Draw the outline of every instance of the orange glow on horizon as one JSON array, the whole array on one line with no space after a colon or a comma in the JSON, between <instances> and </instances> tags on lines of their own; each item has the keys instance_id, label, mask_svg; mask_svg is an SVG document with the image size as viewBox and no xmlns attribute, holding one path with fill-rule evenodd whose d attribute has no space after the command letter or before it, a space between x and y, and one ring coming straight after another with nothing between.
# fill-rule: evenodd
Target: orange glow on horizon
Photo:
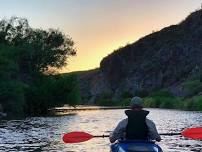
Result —
<instances>
[{"instance_id":1,"label":"orange glow on horizon","mask_svg":"<svg viewBox=\"0 0 202 152\"><path fill-rule=\"evenodd\" d=\"M75 71L84 71L99 68L101 60L105 57L121 47L123 47L128 44L130 44L147 35L152 33L153 31L157 31L164 27L165 26L169 26L165 23L157 25L152 25L152 22L149 29L147 25L147 24L140 25L133 29L133 25L128 23L129 24L124 26L126 27L122 27L122 31L118 30L114 32L114 31L103 32L97 33L97 37L90 39L85 39L85 37L79 36L80 41L75 41L75 45L77 49L77 56L68 58L69 64L61 70L59 71L62 73L70 72ZM156 27L155 29L151 30L151 27ZM85 35L88 33L82 33ZM124 32L124 29L128 29L126 30Z\"/></svg>"},{"instance_id":2,"label":"orange glow on horizon","mask_svg":"<svg viewBox=\"0 0 202 152\"><path fill-rule=\"evenodd\" d=\"M63 73L74 71L89 70L99 67L101 60L115 50L129 43L132 43L136 41L140 38L155 31L157 31L163 28L180 22L186 18L190 13L201 7L201 0L177 0L179 1L173 0L166 1L160 0L154 0L150 1L146 0L50 0L21 0L19 1L2 1L0 8L0 13L2 18L4 17L8 18L12 16L15 16L27 18L31 27L45 29L52 28L59 29L63 32L71 37L75 43L75 47L77 48L77 56L68 58L68 65L59 71Z\"/></svg>"},{"instance_id":3,"label":"orange glow on horizon","mask_svg":"<svg viewBox=\"0 0 202 152\"><path fill-rule=\"evenodd\" d=\"M130 43L135 42L131 40L131 41L122 40L122 41L116 43L112 43L105 46L104 45L99 47L100 46L94 47L98 49L93 50L89 49L88 51L84 51L83 49L79 49L79 47L77 48L78 52L77 51L77 56L68 58L68 62L69 64L60 71L62 73L71 72L76 70L74 69L79 69L75 71L83 71L94 69L97 68L99 68L101 62L103 58L110 54L114 51L121 47L122 47ZM78 58L76 57L79 56L79 60L77 60ZM88 54L85 54L86 53ZM86 64L83 64L84 63Z\"/></svg>"}]
</instances>

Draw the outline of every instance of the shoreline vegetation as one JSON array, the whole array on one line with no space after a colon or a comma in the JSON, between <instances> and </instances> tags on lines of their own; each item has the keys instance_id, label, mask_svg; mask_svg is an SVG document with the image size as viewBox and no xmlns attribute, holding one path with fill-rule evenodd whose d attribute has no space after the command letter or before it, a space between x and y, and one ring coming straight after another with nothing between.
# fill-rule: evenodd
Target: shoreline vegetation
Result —
<instances>
[{"instance_id":1,"label":"shoreline vegetation","mask_svg":"<svg viewBox=\"0 0 202 152\"><path fill-rule=\"evenodd\" d=\"M114 101L112 100L112 96L108 93L104 93L96 102L97 105L102 106L128 106L130 102L130 99L134 96L139 96L143 98L144 102L144 107L147 108L152 108L173 109L183 110L194 111L202 111L202 83L199 78L200 77L194 77L194 78L186 80L183 84L182 82L183 87L182 89L186 90L187 94L185 94L187 95L182 97L173 95L174 94L167 89L162 89L154 91L150 93L149 93L145 91L139 91L134 94L127 91L122 94L122 99L118 101Z\"/></svg>"},{"instance_id":2,"label":"shoreline vegetation","mask_svg":"<svg viewBox=\"0 0 202 152\"><path fill-rule=\"evenodd\" d=\"M164 108L173 109L202 111L202 82L201 59L201 46L194 43L186 43L189 42L199 42L200 38L201 16L202 10L198 10L186 18L183 22L178 25L172 26L146 36L132 44L122 47L103 59L100 64L100 68L88 72L82 71L60 74L56 71L67 65L69 57L76 56L76 50L72 38L64 34L58 29L52 29L44 30L40 28L31 28L27 20L23 18L13 17L6 19L0 20L0 116L14 117L21 116L47 116L50 108L61 107L66 104L70 106L85 105L108 106L108 107L117 106L125 107L129 105L130 99L134 96L138 96L142 97L146 108ZM140 63L138 60L134 60L136 56L140 56ZM146 58L154 55L155 58ZM179 43L178 40L186 40ZM189 27L196 24L198 28L194 26ZM165 62L161 58L165 57ZM186 32L188 28L190 32ZM164 64L168 61L168 65Z\"/></svg>"},{"instance_id":3,"label":"shoreline vegetation","mask_svg":"<svg viewBox=\"0 0 202 152\"><path fill-rule=\"evenodd\" d=\"M163 97L158 99L161 99L159 100L155 100L155 99L151 97L146 97L148 98L143 98L144 102L144 108L153 108L166 109L173 110L192 111L198 111L198 112L202 111L202 107L198 107L198 104L201 104L193 100L189 99L185 99L189 101L185 101L182 99L174 99ZM115 105L101 106L103 105L98 106L94 105L78 105L75 107L65 106L61 107L57 107L49 109L49 116L58 116L71 115L75 115L79 112L86 111L105 110L110 110L125 109L129 109L129 106L124 105L117 102L117 104ZM178 103L174 106L171 106L174 104L170 104L168 103L172 102L174 101ZM202 95L197 101L201 102L202 98ZM129 99L125 102L129 104L129 102L127 102L131 99ZM184 103L184 102L188 102L189 103ZM166 98L166 102L164 102L165 100ZM122 102L123 104L123 101ZM167 106L168 105L170 106Z\"/></svg>"},{"instance_id":4,"label":"shoreline vegetation","mask_svg":"<svg viewBox=\"0 0 202 152\"><path fill-rule=\"evenodd\" d=\"M163 90L156 91L147 96L143 96L140 94L133 95L135 96L139 96L143 98L144 102L144 107L147 108L153 108L172 109L184 110L193 111L202 111L202 94L199 93L199 94L191 96L185 97L179 97L175 96L165 89L161 89ZM97 100L97 105L102 106L124 106L122 107L128 106L132 97L130 93L127 93L129 97L123 98L119 101L115 101L108 98L104 95L104 99L102 96L101 98Z\"/></svg>"},{"instance_id":5,"label":"shoreline vegetation","mask_svg":"<svg viewBox=\"0 0 202 152\"><path fill-rule=\"evenodd\" d=\"M130 107L126 106L97 106L79 105L75 107L68 106L58 107L57 107L49 109L49 115L56 116L70 115L74 115L78 113L79 112L84 111L88 111L103 110L107 110L122 109L127 109Z\"/></svg>"},{"instance_id":6,"label":"shoreline vegetation","mask_svg":"<svg viewBox=\"0 0 202 152\"><path fill-rule=\"evenodd\" d=\"M199 79L199 77L194 77L194 78L187 80L183 83L183 86L186 91L187 89L189 93L188 93L187 97L179 97L175 96L167 89L163 89L154 91L149 94L144 91L140 91L133 95L133 94L127 91L122 94L122 100L116 101L112 100L112 96L108 93L104 93L96 100L96 104L92 105L80 105L73 107L66 107L68 106L60 107L56 107L48 110L51 115L61 116L64 115L68 115L75 114L80 111L102 110L121 109L127 109L130 102L130 99L134 96L139 96L143 98L144 104L144 108L150 108L171 109L175 110L194 111L202 111L202 97L201 88L202 84Z\"/></svg>"},{"instance_id":7,"label":"shoreline vegetation","mask_svg":"<svg viewBox=\"0 0 202 152\"><path fill-rule=\"evenodd\" d=\"M9 118L15 117L36 116L42 116L47 114L49 108L59 106L63 106L64 104L75 105L79 103L80 97L78 86L77 77L73 75L64 76L57 73L57 70L67 65L67 59L72 56L76 56L76 51L74 47L74 43L72 39L57 29L52 29L44 30L40 28L36 29L29 26L27 19L15 17L11 17L10 19L4 19L0 20L0 92L0 117L6 116Z\"/></svg>"}]
</instances>

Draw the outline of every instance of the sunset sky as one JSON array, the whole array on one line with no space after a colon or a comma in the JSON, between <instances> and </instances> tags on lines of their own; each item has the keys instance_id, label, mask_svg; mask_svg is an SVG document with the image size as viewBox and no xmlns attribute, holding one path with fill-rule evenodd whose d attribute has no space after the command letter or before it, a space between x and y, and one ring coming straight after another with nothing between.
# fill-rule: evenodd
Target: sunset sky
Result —
<instances>
[{"instance_id":1,"label":"sunset sky","mask_svg":"<svg viewBox=\"0 0 202 152\"><path fill-rule=\"evenodd\" d=\"M150 33L161 29L172 24L176 24L183 20L188 15L192 12L201 7L202 0L2 0L0 7L0 19L4 18L8 18L12 16L24 17L28 19L31 27L47 29L50 28L58 28L68 35L74 40L77 50L77 56L69 59L69 65L62 70L62 72L78 71L92 69L98 67L102 58L109 54L119 47L133 42Z\"/></svg>"}]
</instances>

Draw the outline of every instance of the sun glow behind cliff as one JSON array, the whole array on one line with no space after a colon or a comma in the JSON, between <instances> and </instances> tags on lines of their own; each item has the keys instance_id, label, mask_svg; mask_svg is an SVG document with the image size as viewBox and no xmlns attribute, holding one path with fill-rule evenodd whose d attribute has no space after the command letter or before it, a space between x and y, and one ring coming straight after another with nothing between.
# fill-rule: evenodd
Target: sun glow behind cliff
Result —
<instances>
[{"instance_id":1,"label":"sun glow behind cliff","mask_svg":"<svg viewBox=\"0 0 202 152\"><path fill-rule=\"evenodd\" d=\"M170 25L179 23L184 18L191 12L192 12L196 9L200 8L201 0L177 0L179 1L173 0L166 1L158 0L109 0L54 0L9 0L1 2L0 9L0 18L14 16L24 17L28 19L32 27L43 28L59 28L68 35L75 41L75 46L77 49L77 56L69 59L68 66L62 69L61 72L66 72L84 70L92 69L98 67L102 58L108 55L116 49L129 43L131 43L146 35Z\"/></svg>"}]
</instances>

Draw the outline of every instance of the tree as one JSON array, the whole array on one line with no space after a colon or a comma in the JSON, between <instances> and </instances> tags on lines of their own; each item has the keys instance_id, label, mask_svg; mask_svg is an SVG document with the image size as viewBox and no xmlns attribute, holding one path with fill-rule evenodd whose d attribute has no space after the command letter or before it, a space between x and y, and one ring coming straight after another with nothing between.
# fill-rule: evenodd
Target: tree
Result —
<instances>
[{"instance_id":1,"label":"tree","mask_svg":"<svg viewBox=\"0 0 202 152\"><path fill-rule=\"evenodd\" d=\"M67 65L67 57L76 55L76 51L74 47L74 43L72 39L61 32L60 30L56 29L42 30L44 29L34 29L30 27L27 20L23 18L13 17L8 20L4 19L0 21L0 43L2 43L14 46L24 50L21 57L21 66L27 71L44 72L51 68L60 68Z\"/></svg>"},{"instance_id":2,"label":"tree","mask_svg":"<svg viewBox=\"0 0 202 152\"><path fill-rule=\"evenodd\" d=\"M71 38L70 38L57 29L51 29L47 30L39 29L34 29L30 27L27 20L22 18L13 17L8 20L4 19L0 21L0 92L0 103L5 111L10 116L19 114L20 115L25 113L31 115L37 115L46 114L49 108L56 106L61 106L64 104L75 105L81 99L77 85L77 79L74 77L67 77L47 75L47 71L51 68L60 68L66 65L68 57L76 55L76 51L74 48L74 43Z\"/></svg>"},{"instance_id":3,"label":"tree","mask_svg":"<svg viewBox=\"0 0 202 152\"><path fill-rule=\"evenodd\" d=\"M15 48L7 45L0 44L0 104L4 107L3 109L7 112L8 116L9 116L14 113L15 113L15 116L20 115L22 112L23 114L23 105L25 104L24 95L24 90L26 87L26 85L20 81L19 80L19 67L17 63L19 56L19 52L21 52L21 51Z\"/></svg>"}]
</instances>

